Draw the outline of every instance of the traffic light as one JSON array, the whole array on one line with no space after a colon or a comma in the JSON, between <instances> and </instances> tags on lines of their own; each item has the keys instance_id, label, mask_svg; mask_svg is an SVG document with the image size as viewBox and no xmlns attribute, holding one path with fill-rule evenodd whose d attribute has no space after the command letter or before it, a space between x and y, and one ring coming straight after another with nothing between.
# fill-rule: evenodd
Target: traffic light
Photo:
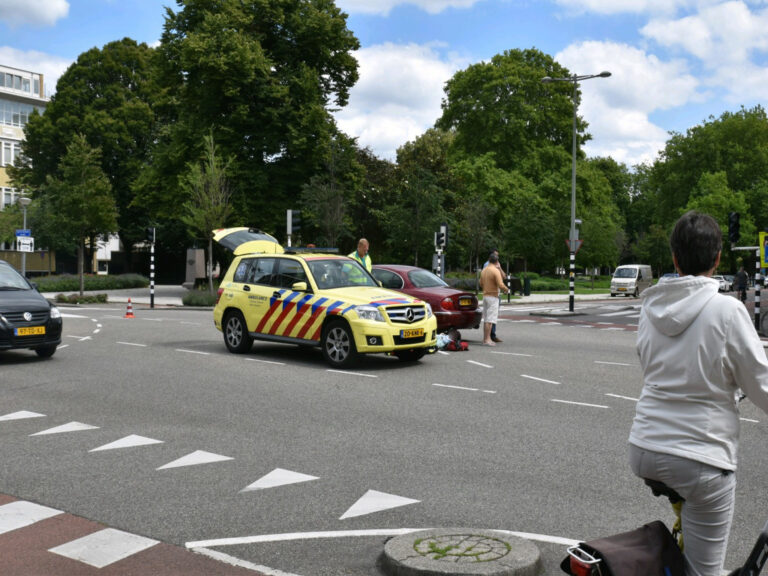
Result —
<instances>
[{"instance_id":1,"label":"traffic light","mask_svg":"<svg viewBox=\"0 0 768 576\"><path fill-rule=\"evenodd\" d=\"M290 235L295 233L300 230L301 224L301 211L297 210L287 209L287 234Z\"/></svg>"},{"instance_id":2,"label":"traffic light","mask_svg":"<svg viewBox=\"0 0 768 576\"><path fill-rule=\"evenodd\" d=\"M737 244L740 238L740 214L737 212L730 212L728 218L728 236L730 244Z\"/></svg>"},{"instance_id":3,"label":"traffic light","mask_svg":"<svg viewBox=\"0 0 768 576\"><path fill-rule=\"evenodd\" d=\"M447 242L447 225L444 224L440 226L440 230L435 233L435 244L436 248L442 249L446 246Z\"/></svg>"},{"instance_id":4,"label":"traffic light","mask_svg":"<svg viewBox=\"0 0 768 576\"><path fill-rule=\"evenodd\" d=\"M147 240L150 244L154 244L156 240L156 238L155 227L149 227L147 228L146 229L146 236Z\"/></svg>"}]
</instances>

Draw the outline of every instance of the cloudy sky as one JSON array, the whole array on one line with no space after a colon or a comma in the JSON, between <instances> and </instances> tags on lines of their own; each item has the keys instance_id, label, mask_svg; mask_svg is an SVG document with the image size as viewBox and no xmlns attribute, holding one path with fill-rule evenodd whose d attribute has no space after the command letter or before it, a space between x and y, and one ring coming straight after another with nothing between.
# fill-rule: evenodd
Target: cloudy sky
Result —
<instances>
[{"instance_id":1,"label":"cloudy sky","mask_svg":"<svg viewBox=\"0 0 768 576\"><path fill-rule=\"evenodd\" d=\"M444 83L456 71L510 49L536 48L552 55L573 73L583 75L609 70L613 76L583 82L580 112L589 124L593 138L586 151L593 156L609 156L631 165L654 160L671 131L683 132L713 116L768 101L768 0L335 0L349 16L348 25L362 44L356 55L360 64L360 80L352 91L349 106L336 115L340 127L378 155L393 160L397 147L423 133L439 116ZM55 90L55 80L84 51L127 36L152 45L158 41L163 26L164 6L177 7L174 0L0 0L0 63L44 73L49 91Z\"/></svg>"}]
</instances>

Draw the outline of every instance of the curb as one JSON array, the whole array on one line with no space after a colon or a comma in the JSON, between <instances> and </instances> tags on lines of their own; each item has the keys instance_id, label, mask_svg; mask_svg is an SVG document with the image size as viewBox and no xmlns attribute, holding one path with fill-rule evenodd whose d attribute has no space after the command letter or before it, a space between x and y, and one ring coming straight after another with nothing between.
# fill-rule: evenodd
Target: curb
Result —
<instances>
[{"instance_id":1,"label":"curb","mask_svg":"<svg viewBox=\"0 0 768 576\"><path fill-rule=\"evenodd\" d=\"M392 538L386 544L381 560L383 571L389 576L534 576L539 574L542 566L540 550L536 545L525 539L494 530L463 528L444 528L419 531Z\"/></svg>"}]
</instances>

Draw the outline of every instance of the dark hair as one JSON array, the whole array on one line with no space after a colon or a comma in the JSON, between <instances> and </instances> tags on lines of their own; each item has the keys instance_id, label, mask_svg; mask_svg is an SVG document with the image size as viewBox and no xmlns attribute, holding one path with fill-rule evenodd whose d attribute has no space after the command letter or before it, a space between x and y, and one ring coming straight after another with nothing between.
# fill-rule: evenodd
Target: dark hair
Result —
<instances>
[{"instance_id":1,"label":"dark hair","mask_svg":"<svg viewBox=\"0 0 768 576\"><path fill-rule=\"evenodd\" d=\"M699 275L714 268L718 254L722 248L722 235L719 225L711 216L694 211L689 211L679 218L673 230L670 240L670 246L673 254L676 258L680 271L684 275Z\"/></svg>"},{"instance_id":2,"label":"dark hair","mask_svg":"<svg viewBox=\"0 0 768 576\"><path fill-rule=\"evenodd\" d=\"M498 256L494 253L492 252L489 256L489 263L495 263L499 261Z\"/></svg>"}]
</instances>

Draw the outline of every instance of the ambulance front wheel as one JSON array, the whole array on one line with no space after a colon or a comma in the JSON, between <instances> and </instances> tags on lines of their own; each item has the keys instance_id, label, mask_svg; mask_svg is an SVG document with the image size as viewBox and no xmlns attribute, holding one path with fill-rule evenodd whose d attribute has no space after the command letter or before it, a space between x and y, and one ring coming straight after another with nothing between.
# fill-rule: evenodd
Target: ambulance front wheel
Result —
<instances>
[{"instance_id":1,"label":"ambulance front wheel","mask_svg":"<svg viewBox=\"0 0 768 576\"><path fill-rule=\"evenodd\" d=\"M321 340L322 353L325 360L333 367L345 367L354 363L357 357L357 353L352 333L349 326L345 321L338 319L334 319L327 324L323 330Z\"/></svg>"}]
</instances>

